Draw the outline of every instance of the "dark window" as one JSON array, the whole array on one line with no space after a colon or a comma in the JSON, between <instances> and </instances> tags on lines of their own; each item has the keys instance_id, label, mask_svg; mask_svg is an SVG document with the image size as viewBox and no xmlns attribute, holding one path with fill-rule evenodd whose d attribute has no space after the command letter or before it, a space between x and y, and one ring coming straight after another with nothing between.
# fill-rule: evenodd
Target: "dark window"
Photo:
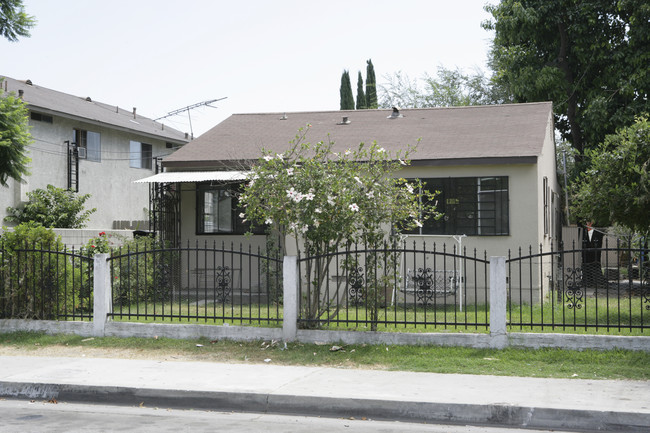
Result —
<instances>
[{"instance_id":1,"label":"dark window","mask_svg":"<svg viewBox=\"0 0 650 433\"><path fill-rule=\"evenodd\" d=\"M152 162L153 158L152 145L135 141L130 141L130 150L129 165L133 168L137 168L152 169Z\"/></svg>"},{"instance_id":2,"label":"dark window","mask_svg":"<svg viewBox=\"0 0 650 433\"><path fill-rule=\"evenodd\" d=\"M542 184L543 192L543 209L544 217L543 215L544 221L544 234L547 235L549 234L549 216L550 212L549 207L549 201L550 189L548 183L548 179L545 175L543 178L543 186Z\"/></svg>"},{"instance_id":3,"label":"dark window","mask_svg":"<svg viewBox=\"0 0 650 433\"><path fill-rule=\"evenodd\" d=\"M430 219L425 221L422 228L409 232L416 234L430 234L451 235L460 234L486 236L509 234L508 177L465 177L463 178L438 178L422 179L423 187L430 192L440 191L434 200L437 204L437 211L444 215L438 220Z\"/></svg>"},{"instance_id":4,"label":"dark window","mask_svg":"<svg viewBox=\"0 0 650 433\"><path fill-rule=\"evenodd\" d=\"M101 161L101 140L100 133L78 129L74 129L74 143L76 143L79 153L81 159L85 154L85 159L92 161L99 162Z\"/></svg>"},{"instance_id":5,"label":"dark window","mask_svg":"<svg viewBox=\"0 0 650 433\"><path fill-rule=\"evenodd\" d=\"M197 184L197 191L196 207L197 225L196 234L243 234L249 231L251 227L240 215L243 211L239 206L238 196L241 191L241 185L235 184L222 184L218 185L202 184ZM264 233L264 227L260 228L253 228L252 233Z\"/></svg>"},{"instance_id":6,"label":"dark window","mask_svg":"<svg viewBox=\"0 0 650 433\"><path fill-rule=\"evenodd\" d=\"M31 119L37 121L53 124L53 118L52 116L34 112L31 112L30 115Z\"/></svg>"}]
</instances>

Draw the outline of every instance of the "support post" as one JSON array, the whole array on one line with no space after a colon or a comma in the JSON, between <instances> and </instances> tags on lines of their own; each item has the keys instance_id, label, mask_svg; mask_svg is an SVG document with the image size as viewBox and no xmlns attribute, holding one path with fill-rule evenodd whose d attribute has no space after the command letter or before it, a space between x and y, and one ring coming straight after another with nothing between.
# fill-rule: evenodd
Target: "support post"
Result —
<instances>
[{"instance_id":1,"label":"support post","mask_svg":"<svg viewBox=\"0 0 650 433\"><path fill-rule=\"evenodd\" d=\"M94 256L93 290L93 335L98 336L104 336L105 332L105 325L108 319L108 315L112 310L112 291L110 275L110 268L108 262L109 254L103 253L99 253Z\"/></svg>"},{"instance_id":2,"label":"support post","mask_svg":"<svg viewBox=\"0 0 650 433\"><path fill-rule=\"evenodd\" d=\"M295 341L297 335L298 305L298 268L296 256L285 256L283 264L283 337L285 342Z\"/></svg>"},{"instance_id":3,"label":"support post","mask_svg":"<svg viewBox=\"0 0 650 433\"><path fill-rule=\"evenodd\" d=\"M507 308L506 264L506 257L490 257L490 334L493 348L504 348L507 344L507 330L506 326Z\"/></svg>"}]
</instances>

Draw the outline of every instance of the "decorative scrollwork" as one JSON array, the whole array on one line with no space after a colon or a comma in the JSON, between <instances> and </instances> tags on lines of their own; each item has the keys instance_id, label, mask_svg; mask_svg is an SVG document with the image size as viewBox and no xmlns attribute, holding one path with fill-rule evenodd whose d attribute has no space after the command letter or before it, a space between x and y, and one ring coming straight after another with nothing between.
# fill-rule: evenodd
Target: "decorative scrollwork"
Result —
<instances>
[{"instance_id":1,"label":"decorative scrollwork","mask_svg":"<svg viewBox=\"0 0 650 433\"><path fill-rule=\"evenodd\" d=\"M646 276L642 284L642 290L641 295L643 300L643 304L645 304L645 309L649 311L650 311L650 276Z\"/></svg>"},{"instance_id":2,"label":"decorative scrollwork","mask_svg":"<svg viewBox=\"0 0 650 433\"><path fill-rule=\"evenodd\" d=\"M227 302L231 294L232 290L230 285L232 280L231 275L231 269L227 266L223 267L219 265L216 269L215 279L216 283L215 292L216 299L220 302L224 303Z\"/></svg>"},{"instance_id":3,"label":"decorative scrollwork","mask_svg":"<svg viewBox=\"0 0 650 433\"><path fill-rule=\"evenodd\" d=\"M567 267L567 273L565 274L566 282L565 298L569 309L581 309L584 301L584 292L582 288L582 269L578 267L573 268L571 267Z\"/></svg>"},{"instance_id":4,"label":"decorative scrollwork","mask_svg":"<svg viewBox=\"0 0 650 433\"><path fill-rule=\"evenodd\" d=\"M434 276L430 268L418 268L413 278L415 291L418 301L426 305L433 299L435 295L434 288Z\"/></svg>"},{"instance_id":5,"label":"decorative scrollwork","mask_svg":"<svg viewBox=\"0 0 650 433\"><path fill-rule=\"evenodd\" d=\"M357 306L363 303L364 295L364 271L363 267L353 267L348 276L348 292L349 302L353 305Z\"/></svg>"}]
</instances>

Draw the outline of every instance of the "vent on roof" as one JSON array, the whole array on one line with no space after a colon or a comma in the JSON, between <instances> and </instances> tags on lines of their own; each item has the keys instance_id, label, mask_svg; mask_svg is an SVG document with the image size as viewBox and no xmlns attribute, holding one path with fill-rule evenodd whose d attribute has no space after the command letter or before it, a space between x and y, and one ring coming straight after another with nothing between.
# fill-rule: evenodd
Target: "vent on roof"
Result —
<instances>
[{"instance_id":1,"label":"vent on roof","mask_svg":"<svg viewBox=\"0 0 650 433\"><path fill-rule=\"evenodd\" d=\"M29 79L27 79L26 82L26 84L31 86L32 85L33 85L32 81Z\"/></svg>"},{"instance_id":2,"label":"vent on roof","mask_svg":"<svg viewBox=\"0 0 650 433\"><path fill-rule=\"evenodd\" d=\"M345 115L342 119L342 122L336 124L339 125L347 125L351 123L348 117L346 116Z\"/></svg>"},{"instance_id":3,"label":"vent on roof","mask_svg":"<svg viewBox=\"0 0 650 433\"><path fill-rule=\"evenodd\" d=\"M392 107L392 111L391 115L387 117L389 119L393 119L405 117L399 112L399 108L397 107Z\"/></svg>"},{"instance_id":4,"label":"vent on roof","mask_svg":"<svg viewBox=\"0 0 650 433\"><path fill-rule=\"evenodd\" d=\"M282 116L281 118L280 116L280 120L287 120L288 118L285 112Z\"/></svg>"},{"instance_id":5,"label":"vent on roof","mask_svg":"<svg viewBox=\"0 0 650 433\"><path fill-rule=\"evenodd\" d=\"M88 102L92 102L92 99L90 97L86 97L85 100Z\"/></svg>"}]
</instances>

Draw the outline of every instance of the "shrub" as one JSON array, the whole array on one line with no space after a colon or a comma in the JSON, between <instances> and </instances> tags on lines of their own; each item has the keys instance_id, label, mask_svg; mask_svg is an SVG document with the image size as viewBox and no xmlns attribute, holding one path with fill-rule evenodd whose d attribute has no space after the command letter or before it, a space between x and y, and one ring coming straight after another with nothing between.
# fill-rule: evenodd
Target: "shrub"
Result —
<instances>
[{"instance_id":1,"label":"shrub","mask_svg":"<svg viewBox=\"0 0 650 433\"><path fill-rule=\"evenodd\" d=\"M0 317L39 319L57 319L60 315L65 314L89 312L92 305L92 277L89 273L87 264L83 264L79 258L75 259L71 251L66 250L60 239L52 230L34 222L19 224L13 232L5 231L0 240Z\"/></svg>"}]
</instances>

